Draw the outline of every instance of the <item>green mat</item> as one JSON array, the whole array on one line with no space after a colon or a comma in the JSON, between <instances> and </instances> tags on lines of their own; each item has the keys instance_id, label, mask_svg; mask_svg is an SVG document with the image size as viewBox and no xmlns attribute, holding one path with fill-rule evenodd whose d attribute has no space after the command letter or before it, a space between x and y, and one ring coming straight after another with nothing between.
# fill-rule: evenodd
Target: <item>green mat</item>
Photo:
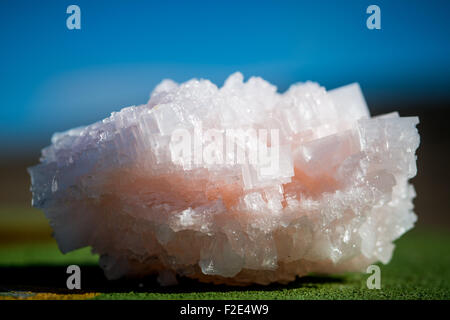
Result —
<instances>
[{"instance_id":1,"label":"green mat","mask_svg":"<svg viewBox=\"0 0 450 320\"><path fill-rule=\"evenodd\" d=\"M425 231L417 229L409 232L396 242L397 246L392 261L387 265L381 265L381 289L368 289L366 285L368 274L352 273L328 276L310 275L287 285L280 285L241 287L218 286L203 284L187 279L181 279L180 285L172 287L160 287L153 276L143 280L130 280L107 281L97 264L98 256L92 256L88 247L65 255L60 253L54 241L43 243L4 244L0 246L0 295L6 297L15 297L22 292L54 293L64 295L74 293L65 289L66 267L71 264L81 265L82 275L82 290L75 293L85 294L85 298L104 299L450 299L450 236L448 232ZM51 299L59 296L50 295Z\"/></svg>"}]
</instances>

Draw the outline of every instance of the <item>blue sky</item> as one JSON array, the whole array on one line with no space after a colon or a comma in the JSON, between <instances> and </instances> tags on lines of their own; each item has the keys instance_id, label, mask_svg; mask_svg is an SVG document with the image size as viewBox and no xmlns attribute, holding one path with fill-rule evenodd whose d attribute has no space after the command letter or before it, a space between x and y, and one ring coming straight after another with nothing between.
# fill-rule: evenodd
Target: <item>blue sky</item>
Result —
<instances>
[{"instance_id":1,"label":"blue sky","mask_svg":"<svg viewBox=\"0 0 450 320\"><path fill-rule=\"evenodd\" d=\"M207 78L221 85L228 74L239 70L247 77L254 75L265 77L283 91L293 82L315 80L330 89L351 82L359 82L372 108L391 103L394 110L398 101L411 100L423 101L449 99L450 57L450 1L237 1L113 1L95 0L47 1L1 0L0 5L0 139L4 152L15 153L38 148L48 144L52 132L90 123L103 118L125 106L145 103L153 87L164 78L184 81L192 77ZM76 3L81 9L81 30L67 30L66 25L66 7ZM376 3L381 9L381 30L367 30L366 25L366 7Z\"/></svg>"}]
</instances>

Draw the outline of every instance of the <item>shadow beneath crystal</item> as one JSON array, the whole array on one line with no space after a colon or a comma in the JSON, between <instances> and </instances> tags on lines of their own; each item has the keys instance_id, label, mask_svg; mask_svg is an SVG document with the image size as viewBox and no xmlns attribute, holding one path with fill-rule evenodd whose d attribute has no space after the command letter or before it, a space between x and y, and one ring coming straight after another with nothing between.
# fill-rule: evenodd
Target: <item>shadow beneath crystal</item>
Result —
<instances>
[{"instance_id":1,"label":"shadow beneath crystal","mask_svg":"<svg viewBox=\"0 0 450 320\"><path fill-rule=\"evenodd\" d=\"M19 291L61 293L59 294L92 292L111 293L139 292L146 293L181 293L206 292L255 291L270 291L305 287L313 289L321 284L332 283L345 283L345 278L340 276L332 276L312 275L299 278L292 282L286 285L279 284L261 285L239 286L216 285L208 283L203 283L187 278L178 278L178 285L162 287L157 281L155 276L149 276L142 279L131 279L107 280L103 273L102 269L97 266L90 265L80 266L81 270L81 290L71 290L67 289L66 284L67 279L70 275L66 273L66 266L56 266L34 265L36 266L4 267L0 267L0 292Z\"/></svg>"}]
</instances>

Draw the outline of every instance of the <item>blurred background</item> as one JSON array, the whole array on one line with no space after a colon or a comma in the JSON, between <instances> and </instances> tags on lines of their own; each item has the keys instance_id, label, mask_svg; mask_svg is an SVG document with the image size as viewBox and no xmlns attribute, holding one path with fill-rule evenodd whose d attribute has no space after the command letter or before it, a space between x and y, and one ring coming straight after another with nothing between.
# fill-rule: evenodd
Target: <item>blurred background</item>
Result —
<instances>
[{"instance_id":1,"label":"blurred background","mask_svg":"<svg viewBox=\"0 0 450 320\"><path fill-rule=\"evenodd\" d=\"M419 126L422 141L418 153L418 175L413 180L418 195L415 201L419 227L450 230L449 144L450 88L450 1L367 1L363 0L347 1L141 1L79 0L63 1L1 0L0 8L0 244L47 239L51 242L51 231L41 212L31 208L30 180L25 168L37 163L41 148L49 144L52 133L99 120L124 107L145 103L155 85L165 78L184 81L194 77L210 79L219 85L233 72L240 71L247 77L260 76L276 85L281 93L295 82L313 80L330 89L353 82L360 83L373 115L398 110L402 116L418 115L421 122ZM66 26L67 6L77 4L81 10L81 30L69 30ZM381 10L381 30L369 30L366 26L367 6L377 4Z\"/></svg>"}]
</instances>

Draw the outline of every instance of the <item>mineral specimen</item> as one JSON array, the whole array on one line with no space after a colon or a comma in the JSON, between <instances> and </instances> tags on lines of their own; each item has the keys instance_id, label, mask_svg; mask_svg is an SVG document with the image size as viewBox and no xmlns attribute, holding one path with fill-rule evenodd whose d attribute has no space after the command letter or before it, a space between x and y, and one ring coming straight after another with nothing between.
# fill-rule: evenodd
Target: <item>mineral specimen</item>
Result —
<instances>
[{"instance_id":1,"label":"mineral specimen","mask_svg":"<svg viewBox=\"0 0 450 320\"><path fill-rule=\"evenodd\" d=\"M418 117L401 117L396 113L371 118L358 83L327 91L314 82L294 84L283 94L278 93L276 87L258 77L253 77L244 83L242 74L234 73L220 89L208 80L193 80L180 84L167 79L157 86L146 105L128 107L97 123L54 135L50 146L42 150L41 163L29 169L32 179L33 205L43 210L50 222L61 251L66 252L87 246L100 255L100 264L109 279L157 274L162 285L176 283L176 276L184 276L208 282L232 284L268 284L272 282L286 283L311 272L332 273L363 270L376 261L389 262L394 248L393 241L412 228L416 220L412 203L415 193L408 180L416 175L416 150L419 144Z\"/></svg>"}]
</instances>

